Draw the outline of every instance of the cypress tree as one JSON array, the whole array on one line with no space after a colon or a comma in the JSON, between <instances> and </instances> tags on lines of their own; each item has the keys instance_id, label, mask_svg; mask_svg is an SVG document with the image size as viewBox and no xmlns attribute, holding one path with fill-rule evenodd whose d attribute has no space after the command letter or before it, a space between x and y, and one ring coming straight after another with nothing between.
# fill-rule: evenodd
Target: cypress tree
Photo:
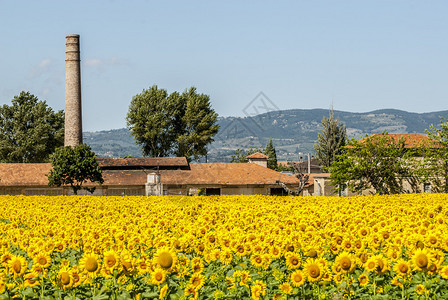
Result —
<instances>
[{"instance_id":1,"label":"cypress tree","mask_svg":"<svg viewBox=\"0 0 448 300\"><path fill-rule=\"evenodd\" d=\"M342 147L346 145L347 136L346 135L346 129L345 125L339 122L339 120L334 118L333 108L331 106L329 112L329 117L323 117L322 122L323 127L320 133L318 133L318 139L317 144L313 145L316 152L316 157L323 171L328 171L328 169L333 163L336 159L337 155L341 154Z\"/></svg>"},{"instance_id":2,"label":"cypress tree","mask_svg":"<svg viewBox=\"0 0 448 300\"><path fill-rule=\"evenodd\" d=\"M267 164L268 168L275 170L277 169L277 162L276 151L273 145L272 140L273 139L270 139L266 146L265 151L264 149L264 154L268 156L269 157L268 160Z\"/></svg>"}]
</instances>

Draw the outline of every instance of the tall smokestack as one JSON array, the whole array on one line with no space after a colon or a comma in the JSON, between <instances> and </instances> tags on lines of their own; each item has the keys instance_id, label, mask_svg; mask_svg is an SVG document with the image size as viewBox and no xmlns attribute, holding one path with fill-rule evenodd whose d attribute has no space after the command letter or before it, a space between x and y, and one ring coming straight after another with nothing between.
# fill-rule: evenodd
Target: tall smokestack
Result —
<instances>
[{"instance_id":1,"label":"tall smokestack","mask_svg":"<svg viewBox=\"0 0 448 300\"><path fill-rule=\"evenodd\" d=\"M79 35L66 35L66 74L65 97L65 140L64 145L74 147L83 143L82 132L82 120L81 97L81 79L80 60Z\"/></svg>"}]
</instances>

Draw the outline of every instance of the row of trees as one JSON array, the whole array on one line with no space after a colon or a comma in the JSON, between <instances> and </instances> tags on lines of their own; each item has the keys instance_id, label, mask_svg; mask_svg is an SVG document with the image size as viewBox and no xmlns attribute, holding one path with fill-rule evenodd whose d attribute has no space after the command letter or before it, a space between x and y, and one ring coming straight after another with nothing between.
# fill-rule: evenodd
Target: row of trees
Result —
<instances>
[{"instance_id":1,"label":"row of trees","mask_svg":"<svg viewBox=\"0 0 448 300\"><path fill-rule=\"evenodd\" d=\"M324 172L331 172L331 178L335 186L346 186L351 191L357 193L367 189L373 189L376 193L386 194L408 192L418 192L422 183L431 183L434 191L448 192L448 121L443 118L438 129L432 125L427 132L431 141L413 149L405 148L406 140L396 140L385 133L379 135L367 136L361 141L347 139L345 126L335 118L331 107L329 116L322 119L323 130L318 134L318 140L315 146L316 156ZM184 156L189 160L196 159L207 154L207 145L213 141L213 136L218 132L217 113L211 108L209 96L197 93L196 88L190 88L182 93L174 92L170 94L155 85L132 98L126 119L129 128L137 143L141 145L144 156ZM3 105L0 109L0 162L26 163L51 161L55 167L58 163L61 168L54 168L49 177L50 183L55 185L71 184L76 192L82 184L82 177L100 183L102 179L91 170L100 170L94 165L90 171L77 166L85 166L95 161L94 154L86 144L75 150L62 147L64 130L64 111L54 112L45 102L26 92L22 92L13 98L11 106ZM264 149L237 150L231 162L247 162L246 156L260 151L268 156L268 167L275 170L285 169L278 164L274 146L271 139ZM405 190L405 182L410 189Z\"/></svg>"},{"instance_id":2,"label":"row of trees","mask_svg":"<svg viewBox=\"0 0 448 300\"><path fill-rule=\"evenodd\" d=\"M330 177L335 190L345 188L354 193L361 193L366 190L372 190L376 193L383 194L394 194L408 192L421 192L421 185L431 185L432 192L448 192L448 120L441 118L440 129L432 125L426 132L429 139L411 148L406 146L408 141L403 137L399 139L385 133L365 136L362 140L347 139L345 126L335 118L331 108L329 118L324 117L322 121L323 128L318 137L318 141L315 146L316 156L323 170L332 173Z\"/></svg>"},{"instance_id":3,"label":"row of trees","mask_svg":"<svg viewBox=\"0 0 448 300\"><path fill-rule=\"evenodd\" d=\"M89 146L83 144L76 147L63 147L64 141L64 114L62 110L55 112L43 101L39 101L37 97L27 92L23 92L14 97L10 105L3 105L0 109L0 162L17 163L28 163L51 162L53 168L48 176L50 185L60 186L68 183L76 194L82 187L87 181L103 183L101 171ZM155 85L132 98L126 119L129 128L137 143L142 146L143 155L152 157L173 155L185 157L189 160L198 158L207 154L207 145L213 141L213 136L218 132L217 113L211 108L209 96L197 93L196 88L192 87L181 94L177 92L168 94L166 90L160 89ZM84 188L91 192L95 189Z\"/></svg>"}]
</instances>

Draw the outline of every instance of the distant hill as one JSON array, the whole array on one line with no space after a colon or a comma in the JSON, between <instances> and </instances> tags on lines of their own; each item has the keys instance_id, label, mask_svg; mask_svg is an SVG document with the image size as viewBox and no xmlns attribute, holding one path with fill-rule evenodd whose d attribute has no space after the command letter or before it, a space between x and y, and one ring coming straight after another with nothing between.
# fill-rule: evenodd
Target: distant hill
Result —
<instances>
[{"instance_id":1,"label":"distant hill","mask_svg":"<svg viewBox=\"0 0 448 300\"><path fill-rule=\"evenodd\" d=\"M231 156L237 148L246 149L251 148L264 147L269 139L272 138L279 160L298 160L299 152L303 153L314 152L313 146L317 139L318 132L322 129L321 121L324 116L328 116L328 109L293 109L291 110L274 111L251 117L220 117L218 121L220 129L209 149L208 161L230 161ZM448 110L428 113L412 113L399 110L386 109L363 113L356 113L340 111L334 111L334 116L346 125L348 137L358 139L366 134L379 133L386 131L390 133L424 133L432 123L437 126L440 122L440 116L448 118ZM99 157L117 157L132 156L137 157L141 156L141 152L126 128L114 130L84 133L84 142L90 145Z\"/></svg>"}]
</instances>

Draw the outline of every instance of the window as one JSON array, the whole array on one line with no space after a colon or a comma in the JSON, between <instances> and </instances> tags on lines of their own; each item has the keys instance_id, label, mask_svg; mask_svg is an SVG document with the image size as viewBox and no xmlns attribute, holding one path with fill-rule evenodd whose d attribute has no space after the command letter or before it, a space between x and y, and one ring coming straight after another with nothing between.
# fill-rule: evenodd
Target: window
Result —
<instances>
[{"instance_id":1,"label":"window","mask_svg":"<svg viewBox=\"0 0 448 300\"><path fill-rule=\"evenodd\" d=\"M221 189L219 188L206 188L205 190L205 194L206 196L215 195L220 195L221 193Z\"/></svg>"},{"instance_id":2,"label":"window","mask_svg":"<svg viewBox=\"0 0 448 300\"><path fill-rule=\"evenodd\" d=\"M430 183L424 183L423 190L424 193L430 193L432 192L431 185Z\"/></svg>"},{"instance_id":3,"label":"window","mask_svg":"<svg viewBox=\"0 0 448 300\"><path fill-rule=\"evenodd\" d=\"M270 188L270 195L282 196L286 196L288 195L286 191L282 188Z\"/></svg>"}]
</instances>

